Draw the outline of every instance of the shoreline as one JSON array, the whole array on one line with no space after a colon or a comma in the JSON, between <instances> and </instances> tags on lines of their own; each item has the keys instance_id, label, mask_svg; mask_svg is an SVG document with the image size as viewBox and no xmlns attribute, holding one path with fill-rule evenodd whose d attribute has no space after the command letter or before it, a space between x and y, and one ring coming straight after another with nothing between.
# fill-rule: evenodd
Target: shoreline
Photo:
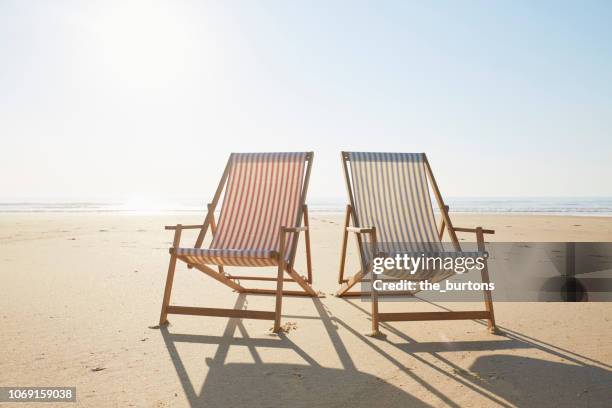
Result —
<instances>
[{"instance_id":1,"label":"shoreline","mask_svg":"<svg viewBox=\"0 0 612 408\"><path fill-rule=\"evenodd\" d=\"M203 214L207 211L204 209L200 210L145 211L133 210L99 210L85 211L81 210L73 211L46 210L0 211L0 216L35 215L39 214L46 215L123 215L146 216L166 216L186 214L187 215L198 215ZM454 215L460 215L475 216L479 215L488 216L518 216L522 217L527 216L580 217L589 217L612 218L612 213L604 212L600 213L574 212L528 212L512 211L508 212L498 211L492 211L488 212L482 211L478 212L464 211L451 211L449 213L451 217ZM309 208L309 213L321 214L335 216L344 216L346 210L321 210ZM434 215L438 216L440 213L434 209ZM219 213L218 209L215 213Z\"/></svg>"}]
</instances>

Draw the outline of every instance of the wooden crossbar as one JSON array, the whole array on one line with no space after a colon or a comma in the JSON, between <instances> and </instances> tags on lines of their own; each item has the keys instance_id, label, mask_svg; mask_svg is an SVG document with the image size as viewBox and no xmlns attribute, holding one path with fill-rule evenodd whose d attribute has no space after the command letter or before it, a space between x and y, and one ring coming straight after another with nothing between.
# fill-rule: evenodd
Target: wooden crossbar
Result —
<instances>
[{"instance_id":1,"label":"wooden crossbar","mask_svg":"<svg viewBox=\"0 0 612 408\"><path fill-rule=\"evenodd\" d=\"M409 291L378 291L377 294L381 297L389 297L410 296L410 297L414 296L414 293ZM340 296L345 297L370 297L372 292L366 291L367 292L362 291L347 291ZM336 295L339 296L341 295Z\"/></svg>"},{"instance_id":2,"label":"wooden crossbar","mask_svg":"<svg viewBox=\"0 0 612 408\"><path fill-rule=\"evenodd\" d=\"M240 292L242 293L251 294L265 294L274 295L277 293L276 289L270 289L250 288L246 288ZM296 290L283 290L282 293L283 296L299 296L312 297L312 294L304 291Z\"/></svg>"},{"instance_id":3,"label":"wooden crossbar","mask_svg":"<svg viewBox=\"0 0 612 408\"><path fill-rule=\"evenodd\" d=\"M274 277L262 277L243 275L226 275L229 279L236 280L243 280L264 281L272 281L276 282L278 278ZM293 279L289 278L284 278L283 281L286 282L295 282Z\"/></svg>"},{"instance_id":4,"label":"wooden crossbar","mask_svg":"<svg viewBox=\"0 0 612 408\"><path fill-rule=\"evenodd\" d=\"M194 265L196 264L192 265L197 269L203 273L224 284L239 292L241 292L244 288L240 285L234 282L233 280L229 279L224 275L220 273L205 265L200 264Z\"/></svg>"},{"instance_id":5,"label":"wooden crossbar","mask_svg":"<svg viewBox=\"0 0 612 408\"><path fill-rule=\"evenodd\" d=\"M221 317L242 318L266 320L274 320L275 316L275 313L270 311L246 310L212 308L177 306L171 305L167 307L167 313L172 314L189 315L208 316Z\"/></svg>"},{"instance_id":6,"label":"wooden crossbar","mask_svg":"<svg viewBox=\"0 0 612 408\"><path fill-rule=\"evenodd\" d=\"M387 312L385 313L378 313L378 321L418 321L441 320L455 320L478 319L489 319L491 314L487 311L448 311L446 312L414 312L392 313Z\"/></svg>"}]
</instances>

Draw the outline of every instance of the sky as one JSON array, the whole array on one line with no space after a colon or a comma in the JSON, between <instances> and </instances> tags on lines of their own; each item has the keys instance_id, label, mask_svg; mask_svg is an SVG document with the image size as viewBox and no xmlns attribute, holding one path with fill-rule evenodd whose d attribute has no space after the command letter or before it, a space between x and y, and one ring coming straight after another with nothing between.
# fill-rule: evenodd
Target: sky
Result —
<instances>
[{"instance_id":1,"label":"sky","mask_svg":"<svg viewBox=\"0 0 612 408\"><path fill-rule=\"evenodd\" d=\"M315 201L346 196L340 161L340 150L426 152L442 193L449 197L612 196L612 2L579 1L290 1L0 1L0 200L117 198L150 200L192 197L209 201L231 151L315 151L309 197Z\"/></svg>"}]
</instances>

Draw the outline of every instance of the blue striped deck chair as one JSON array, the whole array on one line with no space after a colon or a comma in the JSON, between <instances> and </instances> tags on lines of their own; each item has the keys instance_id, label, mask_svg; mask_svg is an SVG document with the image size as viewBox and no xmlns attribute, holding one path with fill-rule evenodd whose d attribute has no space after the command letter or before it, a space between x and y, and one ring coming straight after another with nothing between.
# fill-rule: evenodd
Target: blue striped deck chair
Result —
<instances>
[{"instance_id":1,"label":"blue striped deck chair","mask_svg":"<svg viewBox=\"0 0 612 408\"><path fill-rule=\"evenodd\" d=\"M378 297L389 295L412 295L416 292L386 292L369 289L365 291L350 291L357 283L371 282L371 271L373 258L383 256L394 256L398 254L439 253L450 251L461 254L461 246L457 237L458 232L476 234L478 252L485 252L484 234L494 234L492 229L454 227L449 216L449 208L445 205L425 153L388 153L342 152L341 157L349 200L346 210L339 275L340 290L335 294L340 297L353 296L371 296L372 314L372 335L380 335L378 322L395 321L486 319L490 333L496 332L491 291L484 290L485 310L432 312L382 313L378 311ZM356 234L361 269L349 279L344 277L349 232ZM409 280L427 280L433 284L455 275L452 270L421 271L410 276ZM440 213L440 226L437 225L432 205L432 195L437 203ZM482 281L489 284L488 270L486 265L481 271ZM448 232L450 242L442 242L444 231ZM407 278L405 271L402 279Z\"/></svg>"}]
</instances>

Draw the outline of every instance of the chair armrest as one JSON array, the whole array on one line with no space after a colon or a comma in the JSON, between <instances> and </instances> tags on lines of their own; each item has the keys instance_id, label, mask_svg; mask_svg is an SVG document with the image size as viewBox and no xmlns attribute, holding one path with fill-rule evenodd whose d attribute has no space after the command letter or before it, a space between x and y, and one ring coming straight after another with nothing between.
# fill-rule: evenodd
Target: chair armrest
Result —
<instances>
[{"instance_id":1,"label":"chair armrest","mask_svg":"<svg viewBox=\"0 0 612 408\"><path fill-rule=\"evenodd\" d=\"M375 229L374 227L348 227L345 229L349 232L352 232L358 234L374 233Z\"/></svg>"},{"instance_id":2,"label":"chair armrest","mask_svg":"<svg viewBox=\"0 0 612 408\"><path fill-rule=\"evenodd\" d=\"M308 230L308 227L304 226L300 227L281 227L281 231L284 232L296 233L297 232L303 232Z\"/></svg>"},{"instance_id":3,"label":"chair armrest","mask_svg":"<svg viewBox=\"0 0 612 408\"><path fill-rule=\"evenodd\" d=\"M477 232L477 228L467 228L457 227L453 227L454 231L459 232L475 233ZM484 234L495 234L495 232L494 230L486 229L482 229L481 227L483 235Z\"/></svg>"},{"instance_id":4,"label":"chair armrest","mask_svg":"<svg viewBox=\"0 0 612 408\"><path fill-rule=\"evenodd\" d=\"M176 224L178 225L166 226L164 227L166 231L167 230L174 230L193 229L200 229L204 227L204 225L186 225Z\"/></svg>"}]
</instances>

